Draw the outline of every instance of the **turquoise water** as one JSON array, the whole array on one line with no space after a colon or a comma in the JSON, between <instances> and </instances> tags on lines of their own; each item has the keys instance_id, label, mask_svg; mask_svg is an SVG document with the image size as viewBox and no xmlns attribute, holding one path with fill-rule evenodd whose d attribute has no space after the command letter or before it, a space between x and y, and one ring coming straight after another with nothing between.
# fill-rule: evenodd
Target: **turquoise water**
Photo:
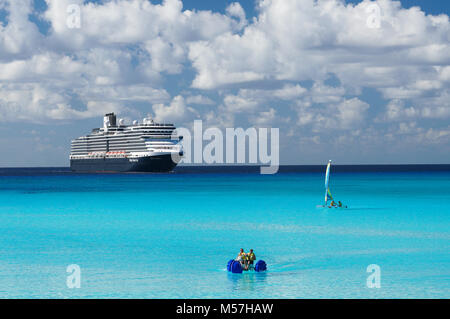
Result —
<instances>
[{"instance_id":1,"label":"turquoise water","mask_svg":"<svg viewBox=\"0 0 450 319\"><path fill-rule=\"evenodd\" d=\"M283 173L275 175L263 175L244 173L129 174L81 175L53 172L46 174L0 175L0 298L450 298L450 195L450 172L379 173L332 173L331 189L334 196L350 205L348 209L325 209L315 207L323 201L323 173ZM235 257L241 247L247 250L253 248L258 259L264 259L268 265L267 273L230 274L226 270L227 260ZM367 267L372 263L381 267L381 288L370 289L366 287ZM81 289L68 289L66 266L77 263L81 270Z\"/></svg>"}]
</instances>

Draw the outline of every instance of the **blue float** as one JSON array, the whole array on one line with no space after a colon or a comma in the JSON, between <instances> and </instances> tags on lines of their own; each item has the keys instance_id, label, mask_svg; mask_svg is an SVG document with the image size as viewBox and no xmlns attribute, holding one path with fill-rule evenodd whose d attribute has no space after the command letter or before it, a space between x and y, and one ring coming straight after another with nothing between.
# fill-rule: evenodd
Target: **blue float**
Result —
<instances>
[{"instance_id":1,"label":"blue float","mask_svg":"<svg viewBox=\"0 0 450 319\"><path fill-rule=\"evenodd\" d=\"M231 272L234 273L242 273L243 271L242 267L240 263L241 262L235 261L231 264Z\"/></svg>"},{"instance_id":2,"label":"blue float","mask_svg":"<svg viewBox=\"0 0 450 319\"><path fill-rule=\"evenodd\" d=\"M267 271L265 270L267 270L267 266L265 262L266 261L260 260L255 264L254 270L257 272Z\"/></svg>"},{"instance_id":3,"label":"blue float","mask_svg":"<svg viewBox=\"0 0 450 319\"><path fill-rule=\"evenodd\" d=\"M228 261L227 266L227 271L234 273L242 273L244 270L240 262L232 259ZM267 266L265 261L261 260L259 260L255 265L254 267L249 269L258 272L266 271L267 270Z\"/></svg>"},{"instance_id":4,"label":"blue float","mask_svg":"<svg viewBox=\"0 0 450 319\"><path fill-rule=\"evenodd\" d=\"M232 267L232 264L235 260L232 259L228 261L227 266L227 271L231 271L232 270L231 265Z\"/></svg>"}]
</instances>

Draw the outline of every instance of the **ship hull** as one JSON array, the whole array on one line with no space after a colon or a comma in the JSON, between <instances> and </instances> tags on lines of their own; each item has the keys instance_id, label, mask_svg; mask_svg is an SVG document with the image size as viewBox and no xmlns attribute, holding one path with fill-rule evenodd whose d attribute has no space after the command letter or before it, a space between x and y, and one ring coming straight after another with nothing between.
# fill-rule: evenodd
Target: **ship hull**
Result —
<instances>
[{"instance_id":1,"label":"ship hull","mask_svg":"<svg viewBox=\"0 0 450 319\"><path fill-rule=\"evenodd\" d=\"M159 155L134 158L107 158L73 159L70 160L70 166L72 171L77 172L169 172L173 170L177 164L172 160L172 156L168 153L163 155Z\"/></svg>"}]
</instances>

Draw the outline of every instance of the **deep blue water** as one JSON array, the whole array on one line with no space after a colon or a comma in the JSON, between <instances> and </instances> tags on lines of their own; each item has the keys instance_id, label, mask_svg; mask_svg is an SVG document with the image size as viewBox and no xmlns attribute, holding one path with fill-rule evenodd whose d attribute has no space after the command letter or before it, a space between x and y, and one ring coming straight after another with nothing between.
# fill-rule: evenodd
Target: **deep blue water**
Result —
<instances>
[{"instance_id":1,"label":"deep blue water","mask_svg":"<svg viewBox=\"0 0 450 319\"><path fill-rule=\"evenodd\" d=\"M331 189L334 196L348 205L348 209L316 208L323 200L324 166L282 167L277 175L258 175L259 169L248 167L220 168L179 167L172 174L73 174L67 168L37 169L0 169L0 298L342 298L450 298L450 195L450 165L429 166L333 166L331 178ZM225 271L227 260L235 257L241 247L247 250L253 248L258 259L265 259L269 269L266 273L231 274ZM69 289L66 284L66 266L77 263L81 269L81 289ZM381 288L370 289L366 287L367 267L375 263L381 268Z\"/></svg>"}]
</instances>

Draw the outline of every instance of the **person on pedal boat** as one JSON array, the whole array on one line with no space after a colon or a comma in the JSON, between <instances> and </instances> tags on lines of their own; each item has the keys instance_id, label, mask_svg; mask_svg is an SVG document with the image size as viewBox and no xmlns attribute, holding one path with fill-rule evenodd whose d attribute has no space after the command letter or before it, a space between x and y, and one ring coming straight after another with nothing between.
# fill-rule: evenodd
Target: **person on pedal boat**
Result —
<instances>
[{"instance_id":1,"label":"person on pedal boat","mask_svg":"<svg viewBox=\"0 0 450 319\"><path fill-rule=\"evenodd\" d=\"M243 266L245 263L245 257L246 255L243 249L244 248L241 248L239 253L236 259L235 260L240 262Z\"/></svg>"},{"instance_id":2,"label":"person on pedal boat","mask_svg":"<svg viewBox=\"0 0 450 319\"><path fill-rule=\"evenodd\" d=\"M256 259L256 257L253 251L253 249L250 249L250 252L249 252L247 257L248 261L248 267L252 266L254 262Z\"/></svg>"}]
</instances>

